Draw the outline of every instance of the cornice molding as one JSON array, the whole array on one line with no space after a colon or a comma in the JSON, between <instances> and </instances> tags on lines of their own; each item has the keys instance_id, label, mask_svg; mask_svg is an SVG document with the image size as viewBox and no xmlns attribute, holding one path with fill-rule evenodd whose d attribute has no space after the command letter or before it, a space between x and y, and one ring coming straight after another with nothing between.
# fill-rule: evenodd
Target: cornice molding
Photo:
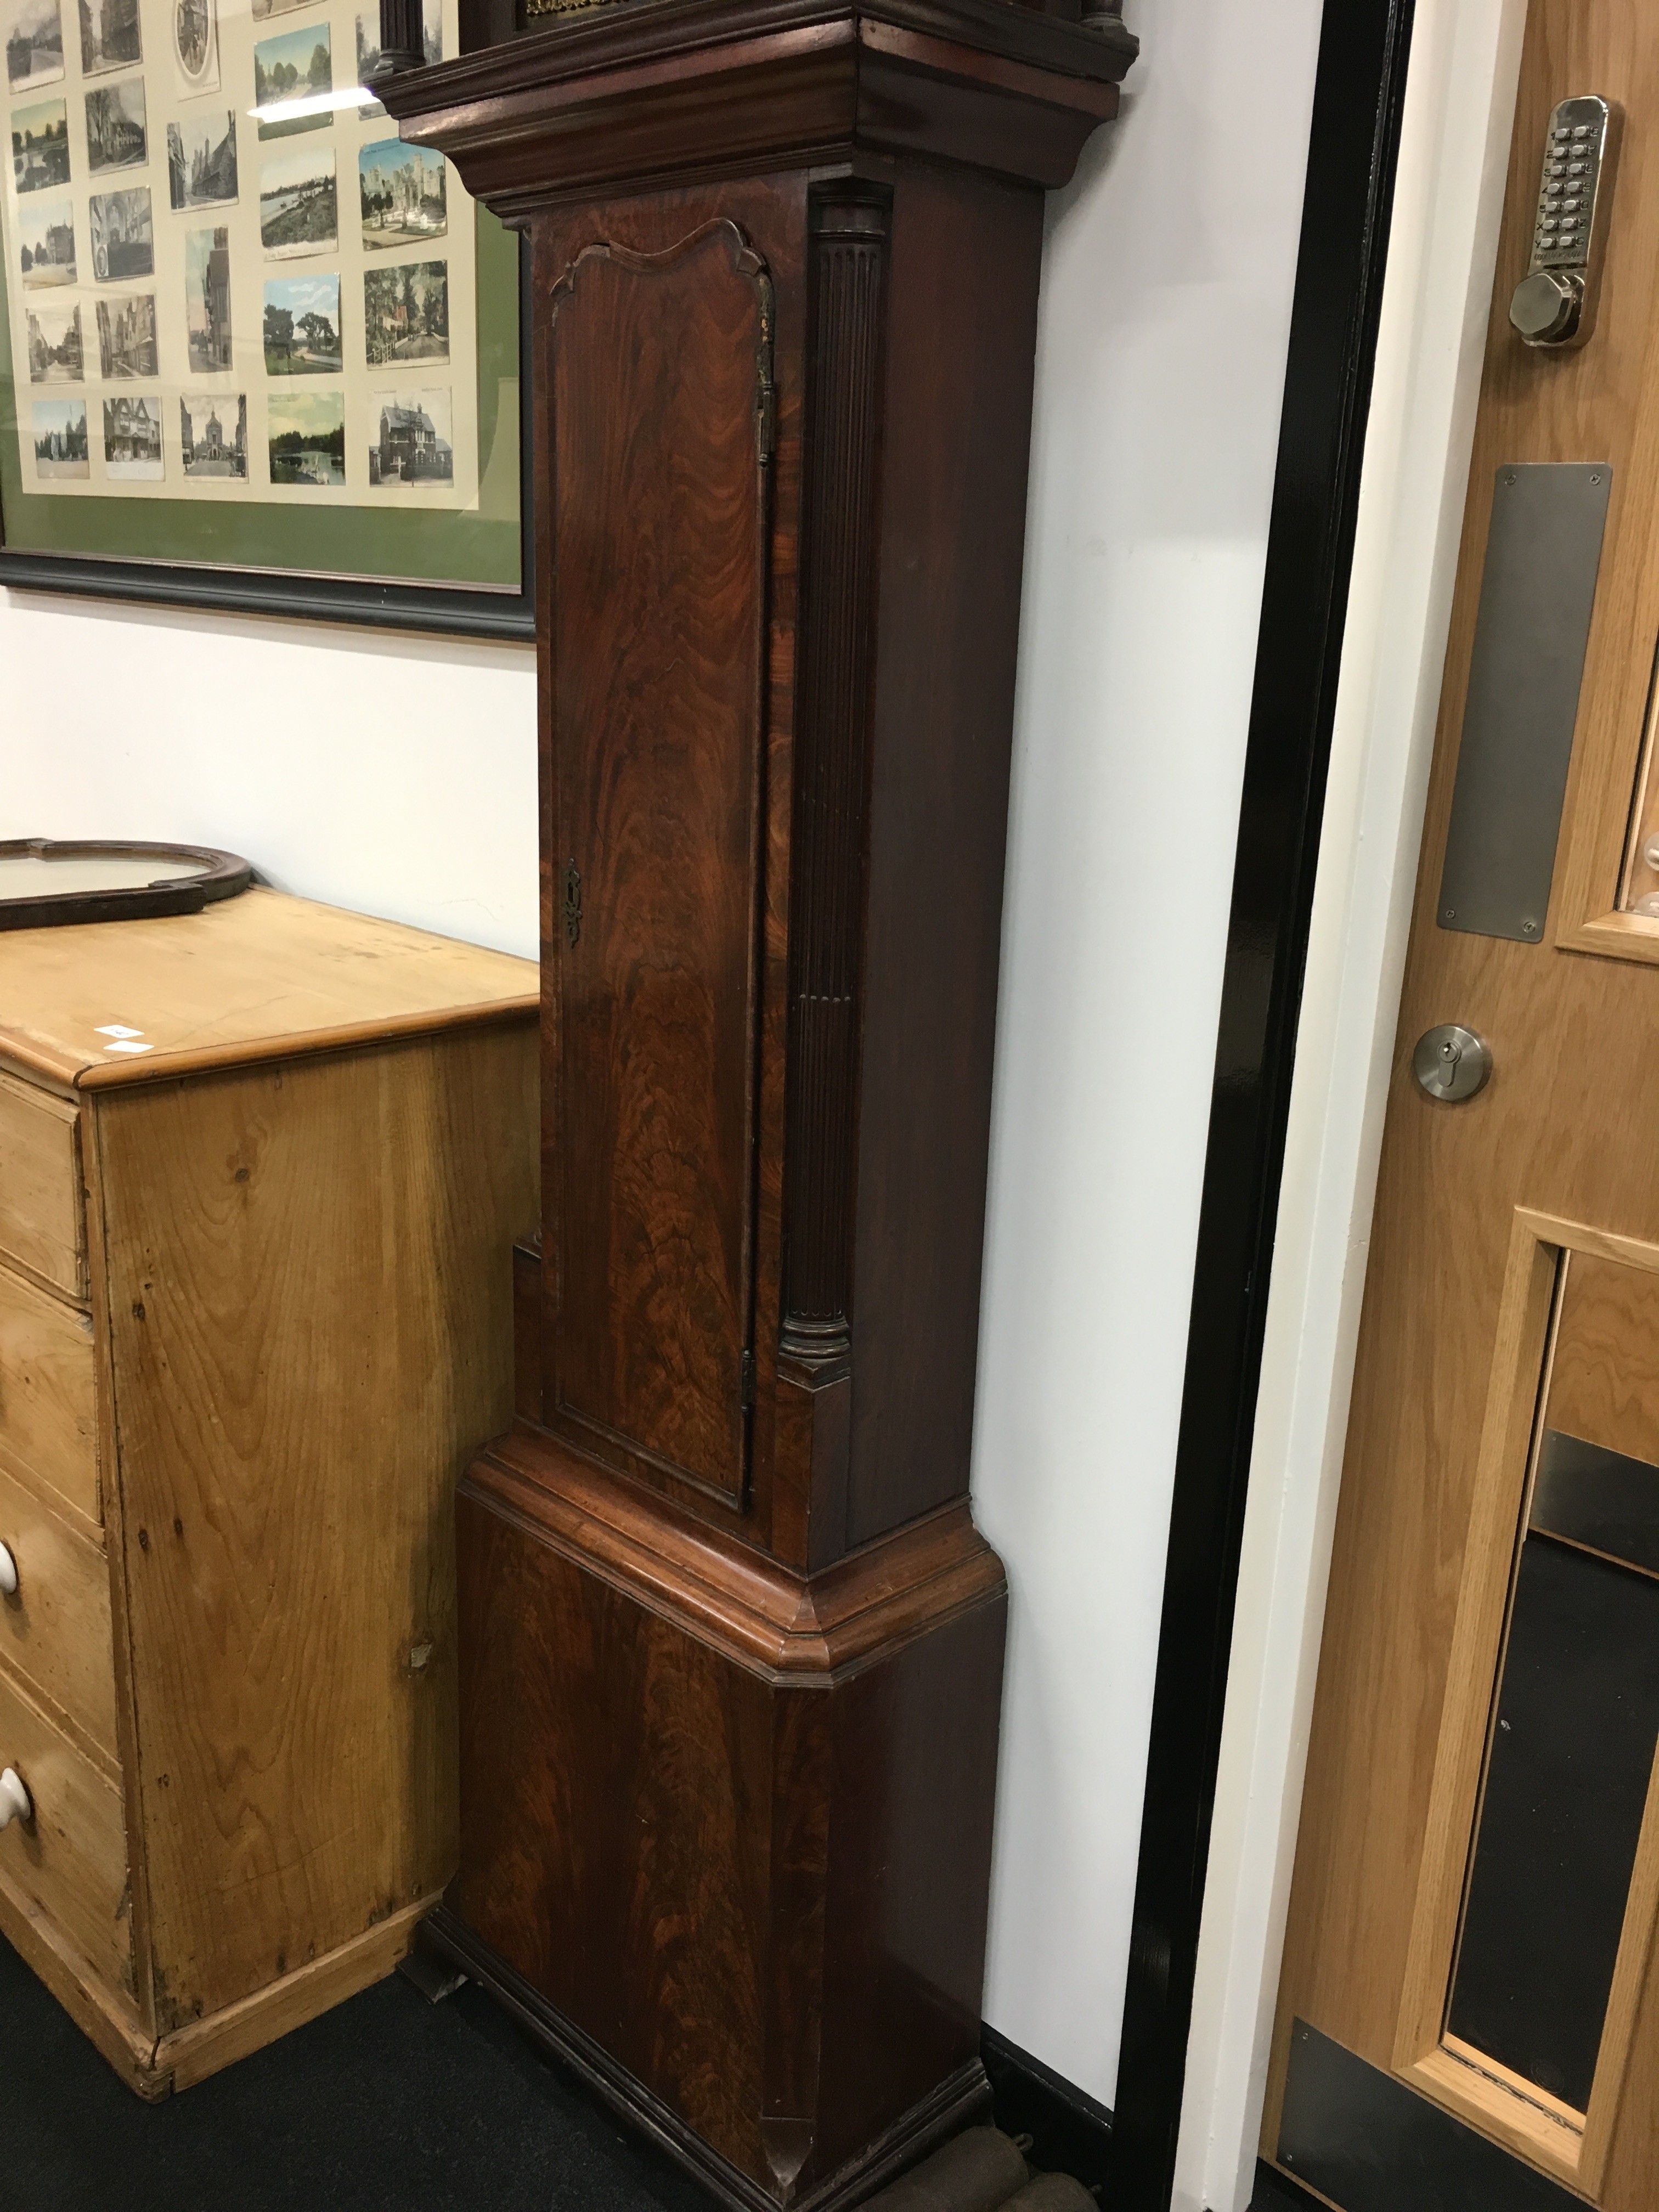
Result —
<instances>
[{"instance_id":1,"label":"cornice molding","mask_svg":"<svg viewBox=\"0 0 1659 2212\"><path fill-rule=\"evenodd\" d=\"M507 219L553 198L605 187L885 155L954 160L1049 189L1069 179L1085 137L1118 109L1118 84L1135 56L1138 41L1113 17L1089 28L1005 0L620 0L459 59L378 80L375 89L410 142L438 147L454 162L469 190Z\"/></svg>"}]
</instances>

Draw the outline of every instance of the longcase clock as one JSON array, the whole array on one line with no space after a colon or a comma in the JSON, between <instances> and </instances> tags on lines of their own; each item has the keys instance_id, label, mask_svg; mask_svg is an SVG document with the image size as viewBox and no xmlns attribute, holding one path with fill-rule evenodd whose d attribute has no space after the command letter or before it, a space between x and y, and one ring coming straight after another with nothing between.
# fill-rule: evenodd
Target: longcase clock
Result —
<instances>
[{"instance_id":1,"label":"longcase clock","mask_svg":"<svg viewBox=\"0 0 1659 2212\"><path fill-rule=\"evenodd\" d=\"M968 1496L1008 777L1044 189L1065 182L1135 51L1118 20L983 0L617 0L384 83L405 138L442 149L473 194L527 233L532 253L544 902L543 1236L521 1260L519 1423L471 1466L459 1490L462 1862L434 1934L548 2041L735 2205L847 2204L985 2104L978 2049L1006 1597L1002 1566L973 1526Z\"/></svg>"}]
</instances>

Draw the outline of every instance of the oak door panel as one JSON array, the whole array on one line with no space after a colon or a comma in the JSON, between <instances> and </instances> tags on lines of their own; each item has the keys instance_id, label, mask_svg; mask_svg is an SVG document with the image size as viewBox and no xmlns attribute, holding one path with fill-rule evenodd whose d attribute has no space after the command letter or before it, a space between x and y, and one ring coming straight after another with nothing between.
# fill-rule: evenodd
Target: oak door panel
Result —
<instances>
[{"instance_id":1,"label":"oak door panel","mask_svg":"<svg viewBox=\"0 0 1659 2212\"><path fill-rule=\"evenodd\" d=\"M1475 1842L1485 1792L1502 1845L1533 1849L1512 1808L1542 1794L1505 1791L1522 1709L1504 1701L1505 1655L1525 1662L1528 1485L1536 1425L1644 1456L1659 1449L1658 1301L1626 1266L1659 1273L1659 1164L1648 1135L1659 1030L1659 975L1626 954L1650 922L1595 936L1582 926L1617 897L1617 869L1642 757L1659 593L1652 585L1652 488L1659 468L1659 18L1622 0L1532 0L1379 1177L1281 1985L1263 2148L1271 2155L1297 2020L1611 2212L1655 2203L1659 2154L1647 2088L1659 2053L1650 1964L1659 1849L1644 1842L1592 2085L1530 2078L1465 2039L1452 1996L1462 1939L1480 1933ZM1517 464L1605 464L1612 469L1607 524L1552 896L1542 932L1529 942L1441 927L1440 890L1491 526L1494 478ZM1537 217L1540 155L1557 101L1597 93L1625 111L1599 315L1590 342L1576 350L1534 350L1509 322L1510 293L1526 269ZM1487 1042L1494 1067L1480 1093L1455 1104L1425 1096L1412 1072L1419 1038L1443 1022L1467 1024ZM1486 1935L1486 1959L1517 1967L1499 1992L1518 2006L1547 1945L1521 1910ZM1543 1882L1567 1942L1589 1947L1595 1933L1555 1874ZM1563 1255L1581 1302L1562 1307L1562 1334L1547 1351ZM1599 887L1583 879L1579 848L1610 850ZM1605 1954L1620 1918L1619 1898L1601 1900ZM1550 1648L1565 1702L1566 1632Z\"/></svg>"},{"instance_id":2,"label":"oak door panel","mask_svg":"<svg viewBox=\"0 0 1659 2212\"><path fill-rule=\"evenodd\" d=\"M555 605L552 711L557 1206L553 1426L738 1502L744 1488L753 1224L756 969L765 601L765 391L770 340L770 279L736 224L717 219L658 255L595 242L576 256L553 288L550 332Z\"/></svg>"}]
</instances>

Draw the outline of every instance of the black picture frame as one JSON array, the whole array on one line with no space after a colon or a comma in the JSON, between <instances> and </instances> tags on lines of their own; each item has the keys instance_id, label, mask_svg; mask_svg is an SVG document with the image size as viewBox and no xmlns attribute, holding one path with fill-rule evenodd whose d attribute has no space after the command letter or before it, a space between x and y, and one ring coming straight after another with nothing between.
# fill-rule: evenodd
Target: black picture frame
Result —
<instances>
[{"instance_id":1,"label":"black picture frame","mask_svg":"<svg viewBox=\"0 0 1659 2212\"><path fill-rule=\"evenodd\" d=\"M6 545L3 511L0 511L0 588L137 603L533 643L536 633L530 399L532 310L528 251L523 235L519 237L520 587L516 593L482 587L403 583L294 572L21 551Z\"/></svg>"}]
</instances>

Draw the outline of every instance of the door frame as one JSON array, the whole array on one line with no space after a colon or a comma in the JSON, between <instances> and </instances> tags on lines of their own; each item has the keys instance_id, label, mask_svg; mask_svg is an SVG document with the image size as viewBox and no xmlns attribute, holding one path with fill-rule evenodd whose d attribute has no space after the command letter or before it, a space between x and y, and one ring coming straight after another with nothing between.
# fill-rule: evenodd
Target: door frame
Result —
<instances>
[{"instance_id":1,"label":"door frame","mask_svg":"<svg viewBox=\"0 0 1659 2212\"><path fill-rule=\"evenodd\" d=\"M1245 2212L1255 2168L1365 1262L1365 1255L1504 198L1526 0L1364 0L1327 11L1322 33L1212 1103L1114 2129L1115 2202L1137 2212Z\"/></svg>"}]
</instances>

